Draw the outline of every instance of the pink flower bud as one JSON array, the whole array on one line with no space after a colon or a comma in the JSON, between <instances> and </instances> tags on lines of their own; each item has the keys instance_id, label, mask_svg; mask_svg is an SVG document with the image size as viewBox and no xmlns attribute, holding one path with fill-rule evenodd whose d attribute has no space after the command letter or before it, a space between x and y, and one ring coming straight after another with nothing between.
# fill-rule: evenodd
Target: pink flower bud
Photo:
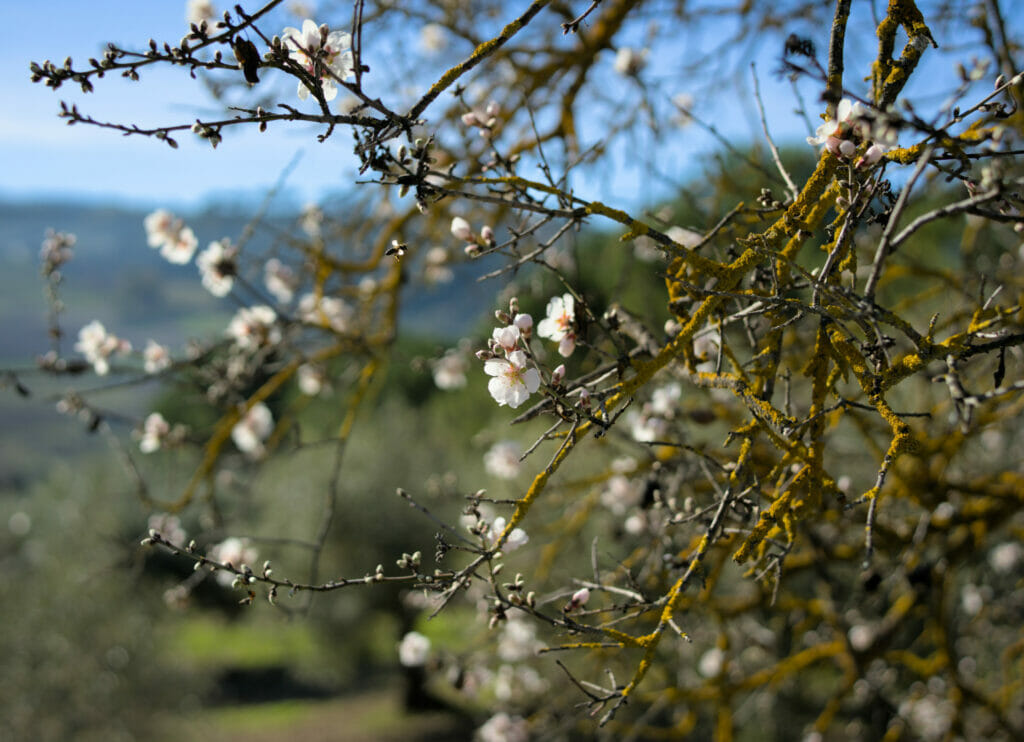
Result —
<instances>
[{"instance_id":1,"label":"pink flower bud","mask_svg":"<svg viewBox=\"0 0 1024 742\"><path fill-rule=\"evenodd\" d=\"M481 248L476 244L467 244L464 248L464 252L467 257L472 258L478 257L481 253Z\"/></svg>"},{"instance_id":2,"label":"pink flower bud","mask_svg":"<svg viewBox=\"0 0 1024 742\"><path fill-rule=\"evenodd\" d=\"M565 376L566 372L564 364L560 364L560 365L556 367L552 373L552 383L556 385L561 383Z\"/></svg>"},{"instance_id":3,"label":"pink flower bud","mask_svg":"<svg viewBox=\"0 0 1024 742\"><path fill-rule=\"evenodd\" d=\"M461 116L461 120L464 125L468 127L479 126L481 122L480 121L476 113L476 112L471 111L466 113Z\"/></svg>"},{"instance_id":4,"label":"pink flower bud","mask_svg":"<svg viewBox=\"0 0 1024 742\"><path fill-rule=\"evenodd\" d=\"M496 356L491 350L487 349L482 349L475 352L476 358L482 361L487 361L492 359Z\"/></svg>"},{"instance_id":5,"label":"pink flower bud","mask_svg":"<svg viewBox=\"0 0 1024 742\"><path fill-rule=\"evenodd\" d=\"M532 315L521 313L515 316L513 323L520 331L524 336L528 336L532 329L533 324Z\"/></svg>"},{"instance_id":6,"label":"pink flower bud","mask_svg":"<svg viewBox=\"0 0 1024 742\"><path fill-rule=\"evenodd\" d=\"M590 595L589 589L585 588L581 588L572 595L570 599L563 608L563 613L570 613L582 607L588 602Z\"/></svg>"},{"instance_id":7,"label":"pink flower bud","mask_svg":"<svg viewBox=\"0 0 1024 742\"><path fill-rule=\"evenodd\" d=\"M486 245L492 246L496 243L495 234L493 230L488 224L481 228L481 238Z\"/></svg>"},{"instance_id":8,"label":"pink flower bud","mask_svg":"<svg viewBox=\"0 0 1024 742\"><path fill-rule=\"evenodd\" d=\"M453 219L451 223L451 232L456 238L471 242L474 237L472 230L469 224L464 218L456 216Z\"/></svg>"}]
</instances>

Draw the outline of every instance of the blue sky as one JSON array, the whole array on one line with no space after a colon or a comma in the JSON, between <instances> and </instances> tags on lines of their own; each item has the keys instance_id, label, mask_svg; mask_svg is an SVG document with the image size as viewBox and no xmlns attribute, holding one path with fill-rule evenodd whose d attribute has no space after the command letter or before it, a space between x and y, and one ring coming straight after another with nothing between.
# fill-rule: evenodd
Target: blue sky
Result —
<instances>
[{"instance_id":1,"label":"blue sky","mask_svg":"<svg viewBox=\"0 0 1024 742\"><path fill-rule=\"evenodd\" d=\"M156 124L185 123L216 111L206 93L180 69L152 70L136 83L110 77L97 81L96 92L84 96L76 86L66 85L57 91L29 81L29 62L50 59L59 65L69 53L77 66L101 54L105 41L115 41L131 48L143 48L150 37L177 42L187 30L184 19L184 0L89 0L54 0L46 3L47 19L41 22L35 4L2 2L0 17L5 27L26 30L9 36L0 48L0 105L0 159L4 164L0 195L24 198L52 195L71 195L99 200L128 200L150 205L158 202L176 206L199 205L207 196L237 192L260 193L273 184L299 151L304 153L287 181L300 202L339 184L339 174L317 163L347 155L351 141L344 135L319 145L308 128L284 127L263 136L254 131L234 134L215 150L188 133L180 135L178 151L144 137L123 137L114 132L86 126L69 127L57 115L61 99L79 103L82 111L102 120Z\"/></svg>"},{"instance_id":2,"label":"blue sky","mask_svg":"<svg viewBox=\"0 0 1024 742\"><path fill-rule=\"evenodd\" d=\"M71 127L57 117L60 100L78 103L82 111L100 120L146 125L177 124L218 114L211 98L180 69L154 67L134 83L112 76L96 82L95 92L87 95L68 83L57 91L29 82L29 62L49 59L59 65L69 54L79 67L91 56L99 57L107 40L135 49L143 49L150 37L175 42L187 31L184 19L185 0L94 0L88 3L72 0L48 1L46 24L41 24L35 7L27 3L0 4L0 19L7 28L36 29L31 33L12 34L0 48L0 63L5 73L0 77L0 159L6 164L0 182L0 196L27 199L55 196L136 202L144 206L195 207L208 200L252 199L267 191L299 153L298 165L287 176L289 196L300 203L345 186L352 178L351 138L342 130L322 145L316 141L317 128L281 125L261 135L249 126L230 132L215 151L189 133L181 133L177 151L145 137L123 137L115 132L82 125ZM658 197L650 180L634 173L625 191L632 206ZM676 153L682 163L692 162L693 151L712 149L711 139L691 129L684 149ZM740 129L745 139L756 135L748 121L734 117L717 123L727 131ZM764 72L762 84L771 88L770 73ZM795 132L794 120L781 124ZM595 197L609 198L609 194L594 193Z\"/></svg>"},{"instance_id":3,"label":"blue sky","mask_svg":"<svg viewBox=\"0 0 1024 742\"><path fill-rule=\"evenodd\" d=\"M113 77L97 81L96 92L86 96L69 84L55 92L29 80L28 63L48 58L59 64L69 53L78 65L101 53L105 41L114 41L130 48L143 48L150 37L175 42L185 33L184 0L50 0L42 22L36 5L20 2L0 3L0 19L6 28L23 30L9 35L0 49L0 159L5 165L0 181L0 197L71 196L102 201L117 200L181 208L195 207L208 200L251 199L266 191L300 152L298 164L288 175L288 195L300 203L345 186L352 178L351 138L342 130L322 145L315 140L316 129L281 125L262 135L249 128L229 133L216 151L187 132L178 137L181 146L176 151L147 137L126 137L90 126L69 127L56 116L61 99L79 103L82 111L102 120L154 125L186 122L217 114L210 97L180 69L152 69L136 84ZM772 130L778 140L800 141L807 131L792 113L793 102L788 85L772 76L776 49L763 48L757 53L762 89ZM737 106L736 99L750 96L725 96L731 111L708 110L706 101L697 100L696 111L742 143L761 136L752 107ZM692 126L669 156L677 173L695 161L694 153L715 148L711 139ZM627 187L616 177L618 202L634 206L663 196L643 173L633 172ZM861 44L860 54L873 53L871 35L849 34ZM593 197L607 198L600 183L592 183ZM847 67L852 73L866 68L848 57ZM939 61L938 71L952 71L951 63ZM821 29L796 29L820 37ZM813 103L814 91L805 91L807 103ZM626 158L617 152L617 163Z\"/></svg>"}]
</instances>

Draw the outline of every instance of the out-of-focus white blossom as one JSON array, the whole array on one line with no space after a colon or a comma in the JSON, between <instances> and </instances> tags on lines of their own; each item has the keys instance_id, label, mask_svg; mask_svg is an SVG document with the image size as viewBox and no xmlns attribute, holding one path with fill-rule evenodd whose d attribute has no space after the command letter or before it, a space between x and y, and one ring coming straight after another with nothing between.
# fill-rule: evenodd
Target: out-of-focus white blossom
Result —
<instances>
[{"instance_id":1,"label":"out-of-focus white blossom","mask_svg":"<svg viewBox=\"0 0 1024 742\"><path fill-rule=\"evenodd\" d=\"M521 448L516 442L507 440L495 443L484 455L484 463L486 471L491 475L503 479L516 479L521 469L521 464L520 460Z\"/></svg>"},{"instance_id":2,"label":"out-of-focus white blossom","mask_svg":"<svg viewBox=\"0 0 1024 742\"><path fill-rule=\"evenodd\" d=\"M1019 542L1012 541L1010 542L1005 542L994 547L989 554L989 562L995 572L1004 574L1011 573L1024 558L1024 549Z\"/></svg>"},{"instance_id":3,"label":"out-of-focus white blossom","mask_svg":"<svg viewBox=\"0 0 1024 742\"><path fill-rule=\"evenodd\" d=\"M177 546L182 547L185 545L185 541L187 534L181 524L180 518L176 515L165 513L159 513L149 516L147 528L158 532L164 539Z\"/></svg>"},{"instance_id":4,"label":"out-of-focus white blossom","mask_svg":"<svg viewBox=\"0 0 1024 742\"><path fill-rule=\"evenodd\" d=\"M673 382L657 388L652 393L651 399L648 404L648 408L651 413L664 418L674 418L682 392L681 385L677 382Z\"/></svg>"},{"instance_id":5,"label":"out-of-focus white blossom","mask_svg":"<svg viewBox=\"0 0 1024 742\"><path fill-rule=\"evenodd\" d=\"M434 382L438 388L446 391L465 387L467 383L467 372L469 368L469 360L464 352L458 349L449 349L443 356L432 363L432 371Z\"/></svg>"},{"instance_id":6,"label":"out-of-focus white blossom","mask_svg":"<svg viewBox=\"0 0 1024 742\"><path fill-rule=\"evenodd\" d=\"M319 26L313 20L305 19L301 30L291 27L285 28L281 37L293 60L305 69L305 71L321 84L325 101L331 101L336 97L338 91L334 77L343 80L354 73L354 59L351 49L351 37L348 33L336 31L324 34ZM302 100L307 100L310 92L305 83L300 80L297 91L298 97Z\"/></svg>"},{"instance_id":7,"label":"out-of-focus white blossom","mask_svg":"<svg viewBox=\"0 0 1024 742\"><path fill-rule=\"evenodd\" d=\"M488 381L488 391L500 406L507 405L514 409L527 400L531 394L537 391L540 385L540 376L536 368L527 368L527 356L521 351L513 351L504 359L490 359L484 365L484 372L493 378Z\"/></svg>"},{"instance_id":8,"label":"out-of-focus white blossom","mask_svg":"<svg viewBox=\"0 0 1024 742\"><path fill-rule=\"evenodd\" d=\"M847 637L852 648L856 651L862 652L870 648L875 640L876 632L872 627L864 623L857 623L850 627L847 633Z\"/></svg>"},{"instance_id":9,"label":"out-of-focus white blossom","mask_svg":"<svg viewBox=\"0 0 1024 742\"><path fill-rule=\"evenodd\" d=\"M258 458L264 454L264 448L263 444L273 430L274 426L272 413L264 403L260 402L250 407L232 429L231 436L237 448L243 453L253 458Z\"/></svg>"},{"instance_id":10,"label":"out-of-focus white blossom","mask_svg":"<svg viewBox=\"0 0 1024 742\"><path fill-rule=\"evenodd\" d=\"M250 544L249 540L244 538L230 537L210 548L208 555L210 560L223 564L228 564L236 569L240 569L245 565L252 565L258 559L258 553ZM225 586L231 586L236 577L232 572L218 571L216 575L217 581Z\"/></svg>"},{"instance_id":11,"label":"out-of-focus white blossom","mask_svg":"<svg viewBox=\"0 0 1024 742\"><path fill-rule=\"evenodd\" d=\"M152 453L158 450L162 447L164 441L171 431L170 426L162 415L162 414L155 412L147 416L143 424L142 434L139 445L140 451L147 454Z\"/></svg>"},{"instance_id":12,"label":"out-of-focus white blossom","mask_svg":"<svg viewBox=\"0 0 1024 742\"><path fill-rule=\"evenodd\" d=\"M694 97L688 93L683 92L677 94L672 97L672 102L676 110L671 122L677 126L684 127L692 123L693 119L691 112L695 103Z\"/></svg>"},{"instance_id":13,"label":"out-of-focus white blossom","mask_svg":"<svg viewBox=\"0 0 1024 742\"><path fill-rule=\"evenodd\" d=\"M199 26L205 21L210 26L217 16L216 8L210 0L187 0L186 7L185 17L187 24Z\"/></svg>"},{"instance_id":14,"label":"out-of-focus white blossom","mask_svg":"<svg viewBox=\"0 0 1024 742\"><path fill-rule=\"evenodd\" d=\"M951 701L947 698L929 694L919 698L908 698L899 705L899 714L908 721L915 734L927 742L932 742L946 738L950 730L956 710Z\"/></svg>"},{"instance_id":15,"label":"out-of-focus white blossom","mask_svg":"<svg viewBox=\"0 0 1024 742\"><path fill-rule=\"evenodd\" d=\"M149 339L143 352L144 370L149 374L156 374L170 367L172 360L168 349L164 346L151 339Z\"/></svg>"},{"instance_id":16,"label":"out-of-focus white blossom","mask_svg":"<svg viewBox=\"0 0 1024 742\"><path fill-rule=\"evenodd\" d=\"M511 716L505 712L498 712L476 731L475 738L476 742L529 742L529 727L527 722L519 716Z\"/></svg>"},{"instance_id":17,"label":"out-of-focus white blossom","mask_svg":"<svg viewBox=\"0 0 1024 742\"><path fill-rule=\"evenodd\" d=\"M280 328L276 325L277 316L273 309L265 305L259 305L252 307L244 307L238 310L228 325L226 333L234 342L237 347L242 350L255 350L264 345L272 345L278 343L281 338Z\"/></svg>"},{"instance_id":18,"label":"out-of-focus white blossom","mask_svg":"<svg viewBox=\"0 0 1024 742\"><path fill-rule=\"evenodd\" d=\"M614 64L614 68L616 72L624 76L633 76L639 73L645 65L649 52L647 49L635 50L629 47L620 47L616 53Z\"/></svg>"},{"instance_id":19,"label":"out-of-focus white blossom","mask_svg":"<svg viewBox=\"0 0 1024 742\"><path fill-rule=\"evenodd\" d=\"M403 667L421 667L426 664L431 646L431 640L420 633L413 631L405 634L398 646L399 662Z\"/></svg>"},{"instance_id":20,"label":"out-of-focus white blossom","mask_svg":"<svg viewBox=\"0 0 1024 742\"><path fill-rule=\"evenodd\" d=\"M329 328L339 333L345 333L350 331L355 315L353 308L343 300L337 297L321 296L318 300L315 294L307 293L301 297L297 308L299 317L302 321L312 325Z\"/></svg>"},{"instance_id":21,"label":"out-of-focus white blossom","mask_svg":"<svg viewBox=\"0 0 1024 742\"><path fill-rule=\"evenodd\" d=\"M447 32L443 25L435 23L428 23L421 28L419 42L421 49L428 53L436 53L441 51L447 47Z\"/></svg>"},{"instance_id":22,"label":"out-of-focus white blossom","mask_svg":"<svg viewBox=\"0 0 1024 742\"><path fill-rule=\"evenodd\" d=\"M510 552L517 549L529 542L529 535L521 527L516 527L510 533L502 548L506 552ZM507 522L504 517L496 517L490 527L491 543L492 546L496 544L500 536L506 528Z\"/></svg>"},{"instance_id":23,"label":"out-of-focus white blossom","mask_svg":"<svg viewBox=\"0 0 1024 742\"><path fill-rule=\"evenodd\" d=\"M74 347L76 351L82 353L98 375L105 375L109 373L110 367L108 359L114 354L125 355L131 351L131 344L127 341L107 332L103 324L95 320L86 325L79 331L78 340Z\"/></svg>"},{"instance_id":24,"label":"out-of-focus white blossom","mask_svg":"<svg viewBox=\"0 0 1024 742\"><path fill-rule=\"evenodd\" d=\"M703 238L701 234L695 231L678 226L672 226L664 233L674 241L686 248L692 248L699 244Z\"/></svg>"},{"instance_id":25,"label":"out-of-focus white blossom","mask_svg":"<svg viewBox=\"0 0 1024 742\"><path fill-rule=\"evenodd\" d=\"M299 227L310 237L320 237L322 226L324 219L324 213L317 203L309 203L304 206L299 217Z\"/></svg>"},{"instance_id":26,"label":"out-of-focus white blossom","mask_svg":"<svg viewBox=\"0 0 1024 742\"><path fill-rule=\"evenodd\" d=\"M78 239L74 234L48 230L41 246L40 255L43 274L48 276L59 267L72 259L73 255L73 247Z\"/></svg>"},{"instance_id":27,"label":"out-of-focus white blossom","mask_svg":"<svg viewBox=\"0 0 1024 742\"><path fill-rule=\"evenodd\" d=\"M192 259L198 244L194 232L180 220L167 210L160 209L148 215L144 220L144 228L146 232L148 245L153 248L159 248L162 257L174 264L186 264Z\"/></svg>"},{"instance_id":28,"label":"out-of-focus white blossom","mask_svg":"<svg viewBox=\"0 0 1024 742\"><path fill-rule=\"evenodd\" d=\"M546 310L546 317L537 324L537 335L559 343L558 352L564 357L568 357L574 352L576 339L574 330L575 314L574 297L567 293L562 296L550 298Z\"/></svg>"},{"instance_id":29,"label":"out-of-focus white blossom","mask_svg":"<svg viewBox=\"0 0 1024 742\"><path fill-rule=\"evenodd\" d=\"M531 621L527 619L519 612L509 614L508 620L502 623L501 637L497 643L497 651L500 658L506 662L519 662L535 655L545 645L536 637L536 625Z\"/></svg>"},{"instance_id":30,"label":"out-of-focus white blossom","mask_svg":"<svg viewBox=\"0 0 1024 742\"><path fill-rule=\"evenodd\" d=\"M720 673L724 663L725 657L724 652L720 649L716 647L710 649L703 654L698 663L697 669L700 674L705 677L715 677Z\"/></svg>"},{"instance_id":31,"label":"out-of-focus white blossom","mask_svg":"<svg viewBox=\"0 0 1024 742\"><path fill-rule=\"evenodd\" d=\"M429 249L424 258L424 271L423 275L426 282L432 284L448 283L452 281L454 277L454 273L449 266L449 256L448 252L444 247L436 246Z\"/></svg>"},{"instance_id":32,"label":"out-of-focus white blossom","mask_svg":"<svg viewBox=\"0 0 1024 742\"><path fill-rule=\"evenodd\" d=\"M228 294L232 288L237 269L236 261L237 255L237 249L233 247L227 239L211 242L209 246L197 256L196 263L200 273L203 286L214 296L222 297Z\"/></svg>"},{"instance_id":33,"label":"out-of-focus white blossom","mask_svg":"<svg viewBox=\"0 0 1024 742\"><path fill-rule=\"evenodd\" d=\"M964 612L969 616L975 616L980 613L984 606L985 602L984 595L977 585L968 582L961 591L961 606Z\"/></svg>"},{"instance_id":34,"label":"out-of-focus white blossom","mask_svg":"<svg viewBox=\"0 0 1024 742\"><path fill-rule=\"evenodd\" d=\"M623 515L631 508L639 504L643 492L641 483L622 474L616 474L609 479L606 487L601 494L601 503L616 515Z\"/></svg>"},{"instance_id":35,"label":"out-of-focus white blossom","mask_svg":"<svg viewBox=\"0 0 1024 742\"><path fill-rule=\"evenodd\" d=\"M320 395L324 389L326 381L326 373L322 366L307 363L299 367L296 373L298 386L301 392L305 395L313 397Z\"/></svg>"},{"instance_id":36,"label":"out-of-focus white blossom","mask_svg":"<svg viewBox=\"0 0 1024 742\"><path fill-rule=\"evenodd\" d=\"M264 284L267 289L280 304L287 304L291 302L298 284L298 279L292 269L276 258L270 258L264 266Z\"/></svg>"}]
</instances>

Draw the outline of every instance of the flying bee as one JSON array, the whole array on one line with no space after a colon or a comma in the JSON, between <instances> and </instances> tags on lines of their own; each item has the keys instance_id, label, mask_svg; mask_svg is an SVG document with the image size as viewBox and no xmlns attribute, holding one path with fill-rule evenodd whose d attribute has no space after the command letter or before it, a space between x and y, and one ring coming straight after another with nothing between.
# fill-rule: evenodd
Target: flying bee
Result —
<instances>
[{"instance_id":1,"label":"flying bee","mask_svg":"<svg viewBox=\"0 0 1024 742\"><path fill-rule=\"evenodd\" d=\"M232 49L239 66L243 71L246 81L252 85L260 81L257 74L257 69L260 65L260 58L259 53L254 43L248 40L236 37L232 42Z\"/></svg>"}]
</instances>

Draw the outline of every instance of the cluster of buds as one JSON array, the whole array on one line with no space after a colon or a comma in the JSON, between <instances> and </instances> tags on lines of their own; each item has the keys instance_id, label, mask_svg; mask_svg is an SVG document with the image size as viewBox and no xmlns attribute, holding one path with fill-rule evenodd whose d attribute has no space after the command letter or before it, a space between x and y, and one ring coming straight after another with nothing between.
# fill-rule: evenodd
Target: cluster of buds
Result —
<instances>
[{"instance_id":1,"label":"cluster of buds","mask_svg":"<svg viewBox=\"0 0 1024 742\"><path fill-rule=\"evenodd\" d=\"M493 135L498 121L497 117L500 112L500 106L496 101L491 101L487 105L483 112L471 110L461 116L462 123L468 128L474 127L478 129L481 137L490 139Z\"/></svg>"},{"instance_id":2,"label":"cluster of buds","mask_svg":"<svg viewBox=\"0 0 1024 742\"><path fill-rule=\"evenodd\" d=\"M42 272L45 277L49 277L62 265L73 258L73 247L76 242L76 236L73 234L48 230L41 246L40 257L42 264Z\"/></svg>"},{"instance_id":3,"label":"cluster of buds","mask_svg":"<svg viewBox=\"0 0 1024 742\"><path fill-rule=\"evenodd\" d=\"M450 229L453 236L467 243L464 249L467 256L472 258L480 255L483 247L491 248L497 244L493 229L488 225L482 226L479 236L475 234L467 220L461 217L455 216L452 221Z\"/></svg>"},{"instance_id":4,"label":"cluster of buds","mask_svg":"<svg viewBox=\"0 0 1024 742\"><path fill-rule=\"evenodd\" d=\"M858 168L868 167L878 162L886 152L895 147L898 133L889 116L882 112L873 110L859 102L853 102L845 98L837 105L835 116L818 127L814 136L807 138L808 143L815 146L821 145L835 156L848 161L854 157L860 145L865 142L871 143L854 165Z\"/></svg>"},{"instance_id":5,"label":"cluster of buds","mask_svg":"<svg viewBox=\"0 0 1024 742\"><path fill-rule=\"evenodd\" d=\"M216 148L218 144L222 141L222 137L219 132L219 128L204 124L197 119L191 128L192 132L201 138L208 140L213 148Z\"/></svg>"}]
</instances>

